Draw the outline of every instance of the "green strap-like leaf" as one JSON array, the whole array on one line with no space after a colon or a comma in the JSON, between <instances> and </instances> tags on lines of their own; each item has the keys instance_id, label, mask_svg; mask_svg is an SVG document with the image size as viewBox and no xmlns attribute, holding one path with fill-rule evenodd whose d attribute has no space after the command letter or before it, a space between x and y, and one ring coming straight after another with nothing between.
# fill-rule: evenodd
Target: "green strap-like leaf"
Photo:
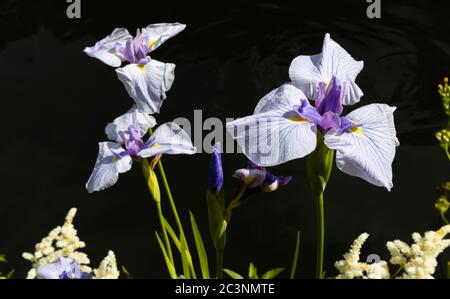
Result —
<instances>
[{"instance_id":1,"label":"green strap-like leaf","mask_svg":"<svg viewBox=\"0 0 450 299\"><path fill-rule=\"evenodd\" d=\"M0 262L7 263L7 260L5 255L0 255Z\"/></svg>"},{"instance_id":2,"label":"green strap-like leaf","mask_svg":"<svg viewBox=\"0 0 450 299\"><path fill-rule=\"evenodd\" d=\"M233 279L244 279L243 276L236 272L229 269L223 269L223 271Z\"/></svg>"},{"instance_id":3,"label":"green strap-like leaf","mask_svg":"<svg viewBox=\"0 0 450 299\"><path fill-rule=\"evenodd\" d=\"M172 239L172 240L177 248L180 252L181 254L181 244L179 239L171 226L165 218L164 216L163 218L163 222L166 230Z\"/></svg>"},{"instance_id":4,"label":"green strap-like leaf","mask_svg":"<svg viewBox=\"0 0 450 299\"><path fill-rule=\"evenodd\" d=\"M190 218L195 241L198 255L203 278L205 279L209 279L210 277L208 259L207 255L201 235L197 224L194 216L192 212L190 212Z\"/></svg>"},{"instance_id":5,"label":"green strap-like leaf","mask_svg":"<svg viewBox=\"0 0 450 299\"><path fill-rule=\"evenodd\" d=\"M255 265L252 263L251 262L249 266L248 277L250 279L257 279L259 278L257 273L257 269Z\"/></svg>"},{"instance_id":6,"label":"green strap-like leaf","mask_svg":"<svg viewBox=\"0 0 450 299\"><path fill-rule=\"evenodd\" d=\"M284 271L284 268L274 268L276 269L272 269L263 274L261 278L264 279L272 279L279 275L280 273Z\"/></svg>"},{"instance_id":7,"label":"green strap-like leaf","mask_svg":"<svg viewBox=\"0 0 450 299\"><path fill-rule=\"evenodd\" d=\"M126 279L133 279L132 275L130 273L123 264L122 267L122 271L124 274Z\"/></svg>"},{"instance_id":8,"label":"green strap-like leaf","mask_svg":"<svg viewBox=\"0 0 450 299\"><path fill-rule=\"evenodd\" d=\"M158 233L156 232L155 232L157 239L159 245L165 261L169 273L172 279L176 279L177 278L176 271L174 266L171 262L167 254L166 250L162 241Z\"/></svg>"},{"instance_id":9,"label":"green strap-like leaf","mask_svg":"<svg viewBox=\"0 0 450 299\"><path fill-rule=\"evenodd\" d=\"M297 269L299 253L300 245L300 231L298 231L297 234L296 243L293 260L291 269L290 278L290 279L294 279L296 274L296 269Z\"/></svg>"}]
</instances>

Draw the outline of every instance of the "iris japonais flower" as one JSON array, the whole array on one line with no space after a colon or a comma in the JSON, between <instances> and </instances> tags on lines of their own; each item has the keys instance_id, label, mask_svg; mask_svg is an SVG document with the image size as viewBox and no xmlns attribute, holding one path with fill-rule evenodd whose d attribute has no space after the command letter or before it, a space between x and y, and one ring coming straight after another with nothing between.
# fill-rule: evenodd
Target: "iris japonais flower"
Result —
<instances>
[{"instance_id":1,"label":"iris japonais flower","mask_svg":"<svg viewBox=\"0 0 450 299\"><path fill-rule=\"evenodd\" d=\"M37 270L38 274L38 278L43 279L92 279L92 275L88 273L82 272L80 267L75 260L69 258L59 257L57 261L51 264L41 265Z\"/></svg>"},{"instance_id":2,"label":"iris japonais flower","mask_svg":"<svg viewBox=\"0 0 450 299\"><path fill-rule=\"evenodd\" d=\"M152 24L138 31L134 39L125 28L117 28L110 35L99 41L94 46L85 48L84 51L87 55L98 59L110 66L115 67L119 79L124 85L128 93L134 100L139 110L144 112L151 113L159 112L163 101L166 97L166 93L172 86L174 79L174 74L175 64L169 63L164 63L151 58L149 54L155 50L167 40L176 35L184 29L186 25L178 23L162 23L158 24ZM123 62L128 62L126 66L120 68Z\"/></svg>"},{"instance_id":3,"label":"iris japonais flower","mask_svg":"<svg viewBox=\"0 0 450 299\"><path fill-rule=\"evenodd\" d=\"M112 123L108 124L105 130L109 139L116 141L99 142L99 152L94 169L86 185L88 192L100 191L113 185L117 182L119 174L131 170L133 160L139 162L143 160L141 159L159 156L165 154L194 154L196 150L186 132L173 122L163 124L157 128L146 142L143 138L149 128L155 127L155 121L153 117L145 113L140 112L135 106L125 114L115 119Z\"/></svg>"},{"instance_id":4,"label":"iris japonais flower","mask_svg":"<svg viewBox=\"0 0 450 299\"><path fill-rule=\"evenodd\" d=\"M324 143L330 150L336 150L336 165L342 172L359 177L377 186L385 186L389 191L392 187L392 164L395 154L395 149L399 144L395 130L393 113L396 108L383 104L371 104L357 109L345 116L341 115L343 111L343 105L357 103L362 94L354 80L364 64L356 61L326 34L322 53L314 56L300 56L293 60L289 73L293 82L284 84L263 97L257 105L253 115L228 123L227 128L250 160L261 166L271 166L281 164L291 160L304 157L313 152L318 145L316 134L324 135ZM308 98L315 101L315 107L309 103Z\"/></svg>"}]
</instances>

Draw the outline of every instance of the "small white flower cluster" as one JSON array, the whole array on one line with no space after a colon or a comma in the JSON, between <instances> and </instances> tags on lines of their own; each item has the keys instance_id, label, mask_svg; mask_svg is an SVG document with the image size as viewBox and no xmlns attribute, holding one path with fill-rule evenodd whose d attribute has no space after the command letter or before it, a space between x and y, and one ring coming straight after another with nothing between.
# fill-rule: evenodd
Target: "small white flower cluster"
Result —
<instances>
[{"instance_id":1,"label":"small white flower cluster","mask_svg":"<svg viewBox=\"0 0 450 299\"><path fill-rule=\"evenodd\" d=\"M97 279L118 279L120 273L117 268L116 260L114 252L110 250L107 255L100 264L98 268L94 270L94 277Z\"/></svg>"},{"instance_id":2,"label":"small white flower cluster","mask_svg":"<svg viewBox=\"0 0 450 299\"><path fill-rule=\"evenodd\" d=\"M78 251L86 246L85 242L81 241L77 235L77 231L73 224L73 220L76 214L77 210L76 208L71 208L66 217L63 226L59 226L50 231L47 237L43 238L41 242L35 245L35 252L33 253L24 252L21 257L33 263L33 267L29 271L27 275L27 279L33 279L37 278L37 268L42 265L51 264L57 261L59 257L64 257L73 259L80 267L81 271L87 273L91 273L90 261L86 253ZM94 270L95 278L118 278L119 274L116 264L114 253L110 251L107 256L102 262L97 270ZM104 277L103 275L107 275L109 277Z\"/></svg>"},{"instance_id":3,"label":"small white flower cluster","mask_svg":"<svg viewBox=\"0 0 450 299\"><path fill-rule=\"evenodd\" d=\"M390 276L387 264L384 260L376 263L370 264L360 262L359 260L361 248L369 236L367 233L363 233L354 241L351 247L349 252L344 255L344 260L339 261L335 263L335 267L337 268L340 273L336 278L339 279L353 279L357 278L370 279L388 279Z\"/></svg>"},{"instance_id":4,"label":"small white flower cluster","mask_svg":"<svg viewBox=\"0 0 450 299\"><path fill-rule=\"evenodd\" d=\"M436 231L431 231L427 232L422 236L418 233L411 234L415 243L410 246L403 242L398 240L387 243L387 247L391 255L390 264L401 266L404 270L403 274L398 278L409 279L432 279L437 265L437 258L446 248L450 246L450 239L444 239L445 236L450 233L450 225L447 225Z\"/></svg>"},{"instance_id":5,"label":"small white flower cluster","mask_svg":"<svg viewBox=\"0 0 450 299\"><path fill-rule=\"evenodd\" d=\"M391 255L390 263L393 265L398 265L403 272L401 276L393 275L397 278L406 279L432 279L437 265L437 256L450 246L450 239L444 239L445 236L450 233L450 225L446 225L437 231L428 231L422 236L418 233L411 234L415 243L410 246L399 240L387 242L387 247ZM368 279L387 279L391 278L388 265L386 261L381 261L371 264L363 263L359 261L360 252L363 245L369 236L367 233L363 233L354 241L348 253L344 254L344 259L335 263L335 267L341 273L335 278L340 279L353 279L357 278Z\"/></svg>"}]
</instances>

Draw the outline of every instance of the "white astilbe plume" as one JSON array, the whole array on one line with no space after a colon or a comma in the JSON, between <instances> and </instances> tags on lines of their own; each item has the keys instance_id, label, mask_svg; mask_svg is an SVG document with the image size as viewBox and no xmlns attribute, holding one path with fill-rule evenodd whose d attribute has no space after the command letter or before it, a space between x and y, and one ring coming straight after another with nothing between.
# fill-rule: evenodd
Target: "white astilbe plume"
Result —
<instances>
[{"instance_id":1,"label":"white astilbe plume","mask_svg":"<svg viewBox=\"0 0 450 299\"><path fill-rule=\"evenodd\" d=\"M450 233L450 225L447 225L436 231L428 231L422 236L418 233L413 233L412 237L415 243L410 246L405 243L398 240L387 243L387 247L392 256L390 262L395 265L398 265L404 269L403 274L398 278L409 279L432 279L437 265L437 258L439 254L443 252L446 248L450 246L450 239L444 239L445 236Z\"/></svg>"},{"instance_id":2,"label":"white astilbe plume","mask_svg":"<svg viewBox=\"0 0 450 299\"><path fill-rule=\"evenodd\" d=\"M27 278L32 279L37 277L37 268L41 265L50 264L56 262L59 257L64 257L74 259L84 273L91 273L91 269L89 266L90 260L86 254L78 251L87 245L77 237L77 231L73 225L73 220L76 214L77 210L76 208L72 208L68 213L65 219L65 222L62 227L58 226L51 231L48 236L42 239L41 242L35 245L35 252L33 253L24 252L22 255L24 259L28 260L33 263L33 267L28 273Z\"/></svg>"},{"instance_id":3,"label":"white astilbe plume","mask_svg":"<svg viewBox=\"0 0 450 299\"><path fill-rule=\"evenodd\" d=\"M94 270L94 278L97 279L118 279L120 273L118 269L114 252L110 250L107 256L103 259L98 268Z\"/></svg>"},{"instance_id":4,"label":"white astilbe plume","mask_svg":"<svg viewBox=\"0 0 450 299\"><path fill-rule=\"evenodd\" d=\"M339 279L354 279L358 278L367 279L386 279L390 277L389 270L386 262L382 261L371 264L363 263L359 261L360 257L360 252L363 245L369 236L367 233L363 233L354 241L348 253L344 254L344 260L338 261L335 264L335 266L340 273L336 278Z\"/></svg>"},{"instance_id":5,"label":"white astilbe plume","mask_svg":"<svg viewBox=\"0 0 450 299\"><path fill-rule=\"evenodd\" d=\"M418 233L413 233L412 237L415 243L410 246L403 241L397 240L387 242L386 246L391 255L390 262L393 265L399 266L399 269L393 278L406 279L432 279L437 265L437 258L446 248L450 246L450 239L444 239L445 236L450 233L450 225L447 225L436 231L428 231L422 236ZM344 254L344 259L335 263L335 266L340 273L336 278L339 279L353 279L357 278L370 279L386 279L390 278L388 264L384 261L371 264L363 263L359 261L360 252L363 245L369 236L367 233L363 233L354 241L348 253Z\"/></svg>"},{"instance_id":6,"label":"white astilbe plume","mask_svg":"<svg viewBox=\"0 0 450 299\"><path fill-rule=\"evenodd\" d=\"M68 213L62 226L58 226L52 230L48 235L35 245L35 253L23 252L22 257L32 263L32 267L27 274L27 279L33 279L38 278L38 274L37 269L41 266L55 263L61 257L73 259L78 265L83 273L93 273L90 265L90 261L87 255L79 250L86 247L85 242L81 241L77 235L77 231L72 223L77 211L77 208L72 208ZM111 250L102 262L99 267L94 273L96 278L118 278L119 275L114 254Z\"/></svg>"}]
</instances>

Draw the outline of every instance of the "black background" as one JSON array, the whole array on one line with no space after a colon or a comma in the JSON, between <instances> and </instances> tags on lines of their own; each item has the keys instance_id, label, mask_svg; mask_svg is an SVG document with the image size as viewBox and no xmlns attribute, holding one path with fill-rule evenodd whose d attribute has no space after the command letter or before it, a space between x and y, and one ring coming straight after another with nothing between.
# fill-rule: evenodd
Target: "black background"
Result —
<instances>
[{"instance_id":1,"label":"black background","mask_svg":"<svg viewBox=\"0 0 450 299\"><path fill-rule=\"evenodd\" d=\"M90 195L84 187L97 155L97 142L105 140L104 128L107 123L127 110L132 103L113 69L85 55L81 50L107 35L116 27L126 27L132 32L151 23L179 21L188 25L186 30L159 48L153 58L177 64L175 82L157 120L159 124L181 116L193 120L193 109L201 109L204 117L240 117L250 114L260 98L269 91L288 80L288 66L296 55L320 53L323 36L327 32L357 59L365 61L365 67L357 81L365 94L360 104L382 102L399 107L395 114L400 145L393 166L395 188L390 192L344 174L335 168L326 193L326 269L328 275L336 275L332 264L341 257L359 233L366 231L371 234L362 256L375 252L388 259L385 242L398 238L410 243L410 234L440 227L440 222L433 205L439 194L436 186L449 178L448 162L434 139L434 132L446 122L435 86L443 76L449 74L450 46L448 1L382 1L382 18L374 21L366 17L366 0L340 1L207 1L82 1L82 16L80 20L66 18L66 1L7 1L0 1L0 96L1 100L0 195L0 253L6 253L19 278L24 277L30 265L20 257L22 251L33 251L34 245L54 227L61 224L67 211L74 206L80 208L75 222L93 265L97 265L109 249L114 249L119 261L136 277L161 278L168 277L154 234L158 226L155 207L146 189L139 167L121 176L118 183L110 189ZM304 160L296 160L272 169L272 173L295 176L290 184L276 192L255 197L233 214L224 266L243 273L251 260L262 271L275 267L290 267L297 229L302 231L299 277L312 277L314 272L315 246L315 217L314 202L307 184ZM186 228L188 228L188 209L195 213L208 247L213 269L213 250L208 238L205 197L209 157L205 153L192 156L171 156L164 159L169 181ZM226 154L224 158L227 194L232 196L236 182L230 177L234 170L246 164L245 156L238 154ZM441 277L444 268L440 267L436 276Z\"/></svg>"}]
</instances>

